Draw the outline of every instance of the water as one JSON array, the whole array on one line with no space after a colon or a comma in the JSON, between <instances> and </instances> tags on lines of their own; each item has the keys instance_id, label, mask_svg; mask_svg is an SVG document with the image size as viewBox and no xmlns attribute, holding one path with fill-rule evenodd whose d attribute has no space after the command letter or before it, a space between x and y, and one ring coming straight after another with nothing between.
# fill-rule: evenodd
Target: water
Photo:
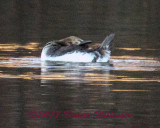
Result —
<instances>
[{"instance_id":1,"label":"water","mask_svg":"<svg viewBox=\"0 0 160 128\"><path fill-rule=\"evenodd\" d=\"M155 1L137 1L120 1L122 0L112 1L107 0L99 1L71 1L67 2L64 0L60 2L55 2L51 1L45 2L41 1L17 2L13 0L12 2L0 2L3 6L0 11L3 16L1 21L0 56L0 113L0 127L26 127L30 128L35 127L64 127L75 128L84 127L89 128L98 127L121 127L119 128L129 127L144 128L159 127L160 123L159 121L160 115L159 106L160 96L159 92L160 78L160 64L159 53L160 49L159 36L159 2ZM75 35L85 39L91 39L94 41L101 42L105 36L112 32L116 32L116 36L113 44L113 48L110 63L80 63L58 62L41 62L40 57L41 49L46 42L55 39L59 39L71 35ZM100 111L104 114L111 112L118 114L130 114L131 117L121 119L117 118L96 118L94 112ZM73 114L89 114L90 118L65 118L65 111L72 111ZM38 113L30 115L31 110ZM46 117L40 117L46 112ZM6 8L10 10L6 12Z\"/></svg>"}]
</instances>

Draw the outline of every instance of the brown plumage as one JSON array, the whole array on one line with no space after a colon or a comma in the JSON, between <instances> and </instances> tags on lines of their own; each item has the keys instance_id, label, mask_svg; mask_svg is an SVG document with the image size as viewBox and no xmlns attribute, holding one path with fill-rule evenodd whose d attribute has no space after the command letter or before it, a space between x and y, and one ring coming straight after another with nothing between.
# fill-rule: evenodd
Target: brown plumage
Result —
<instances>
[{"instance_id":1,"label":"brown plumage","mask_svg":"<svg viewBox=\"0 0 160 128\"><path fill-rule=\"evenodd\" d=\"M115 35L116 34L110 34L110 35L106 37L104 41L101 43L94 43L90 40L84 40L80 38L75 36L71 36L63 39L52 41L46 44L46 45L42 51L42 53L43 55L46 54L46 56L54 57L61 56L66 54L70 54L76 52L81 52L85 54L86 53L92 54L94 55L94 59L91 61L96 63L97 59L102 58L109 52L110 52L110 43L113 39ZM45 53L44 53L43 51L45 51ZM41 56L42 58L42 55Z\"/></svg>"}]
</instances>

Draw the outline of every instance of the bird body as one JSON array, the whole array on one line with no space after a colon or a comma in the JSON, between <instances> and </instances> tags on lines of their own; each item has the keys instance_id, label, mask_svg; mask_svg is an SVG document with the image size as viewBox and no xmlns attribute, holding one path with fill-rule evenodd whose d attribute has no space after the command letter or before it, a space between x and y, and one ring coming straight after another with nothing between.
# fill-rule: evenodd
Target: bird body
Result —
<instances>
[{"instance_id":1,"label":"bird body","mask_svg":"<svg viewBox=\"0 0 160 128\"><path fill-rule=\"evenodd\" d=\"M110 58L111 51L110 50L110 44L113 39L115 35L116 34L110 34L110 35L106 37L104 41L100 44L101 43L92 43L92 41L88 40L82 40L81 38L73 36L68 37L60 40L54 41L52 41L46 44L42 51L41 55L41 59L42 61L46 60L55 61L62 61L81 62L107 62Z\"/></svg>"}]
</instances>

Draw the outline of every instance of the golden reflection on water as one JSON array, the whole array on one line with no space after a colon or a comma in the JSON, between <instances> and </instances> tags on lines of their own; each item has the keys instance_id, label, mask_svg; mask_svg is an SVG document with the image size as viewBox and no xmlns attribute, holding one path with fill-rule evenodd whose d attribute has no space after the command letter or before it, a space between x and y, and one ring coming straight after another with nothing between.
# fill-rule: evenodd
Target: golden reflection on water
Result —
<instances>
[{"instance_id":1,"label":"golden reflection on water","mask_svg":"<svg viewBox=\"0 0 160 128\"><path fill-rule=\"evenodd\" d=\"M118 76L109 75L108 73L108 75L104 74L95 74L95 75L94 77L94 73L93 73L88 76L88 74L84 74L84 75L80 77L78 76L73 75L75 74L65 73L59 73L47 74L43 75L45 74L39 75L33 74L33 72L27 72L27 73L19 75L15 75L7 74L0 73L0 78L17 78L33 80L33 79L50 80L80 80L86 81L99 82L106 82L110 81L117 82L115 81L124 82L160 82L159 80L160 78L153 79L153 78L148 79L146 78L133 78L127 77L127 79L125 75L125 78ZM93 83L91 84L88 85L111 85L113 84L99 83ZM90 77L91 76L93 77Z\"/></svg>"},{"instance_id":2,"label":"golden reflection on water","mask_svg":"<svg viewBox=\"0 0 160 128\"><path fill-rule=\"evenodd\" d=\"M111 59L127 59L140 60L154 60L156 58L151 57L147 57L137 56L111 56Z\"/></svg>"},{"instance_id":3,"label":"golden reflection on water","mask_svg":"<svg viewBox=\"0 0 160 128\"><path fill-rule=\"evenodd\" d=\"M112 90L110 91L119 92L148 92L152 90L121 90L115 89L117 90Z\"/></svg>"},{"instance_id":4,"label":"golden reflection on water","mask_svg":"<svg viewBox=\"0 0 160 128\"><path fill-rule=\"evenodd\" d=\"M25 45L21 45L16 43L8 44L0 44L0 51L15 51L19 48L22 48L34 51L36 51L40 49L39 44L40 43L34 42L30 42Z\"/></svg>"},{"instance_id":5,"label":"golden reflection on water","mask_svg":"<svg viewBox=\"0 0 160 128\"><path fill-rule=\"evenodd\" d=\"M148 48L144 49L140 48L115 48L120 50L133 51L144 50L155 51L159 49L154 49Z\"/></svg>"},{"instance_id":6,"label":"golden reflection on water","mask_svg":"<svg viewBox=\"0 0 160 128\"><path fill-rule=\"evenodd\" d=\"M96 78L86 78L85 76L84 80L89 81L104 81L102 82L109 81L117 82L115 81L120 82L159 82L159 80L153 79L144 79L146 80L137 78L131 79L133 78L121 79L110 79L98 78L94 77Z\"/></svg>"},{"instance_id":7,"label":"golden reflection on water","mask_svg":"<svg viewBox=\"0 0 160 128\"><path fill-rule=\"evenodd\" d=\"M20 75L4 74L0 73L0 78L8 78L12 79L17 78L24 79L28 79L29 80L34 79L33 74L32 72L30 72Z\"/></svg>"},{"instance_id":8,"label":"golden reflection on water","mask_svg":"<svg viewBox=\"0 0 160 128\"><path fill-rule=\"evenodd\" d=\"M122 50L132 51L141 50L141 48L116 48Z\"/></svg>"},{"instance_id":9,"label":"golden reflection on water","mask_svg":"<svg viewBox=\"0 0 160 128\"><path fill-rule=\"evenodd\" d=\"M113 84L104 84L98 83L96 84L89 84L87 85L91 85L102 86L100 85L104 86L108 85L106 86L111 85Z\"/></svg>"},{"instance_id":10,"label":"golden reflection on water","mask_svg":"<svg viewBox=\"0 0 160 128\"><path fill-rule=\"evenodd\" d=\"M36 79L45 80L68 80L72 81L76 80L83 81L94 82L87 85L102 85L100 86L113 85L109 83L105 83L110 81L117 82L160 82L160 77L158 78L149 78L151 79L145 78L134 78L123 75L110 75L109 73L103 72L97 73L95 72L99 70L103 71L107 69L100 69L104 66L94 66L90 65L92 66L84 66L85 70L92 71L94 72L81 72L80 68L79 71L75 72L69 71L71 72L67 72L57 73L58 72L41 73L41 75L34 74L33 72L29 72L22 74L18 74L16 75L3 73L3 71L0 71L0 78L8 78L12 79L16 78L32 80ZM159 61L155 60L155 58L136 56L111 56L113 64L112 70L125 71L156 71L160 65ZM44 67L41 67L41 63L40 58L36 58L33 56L26 56L22 58L16 58L0 56L0 67L15 68L24 68L28 67L34 69L44 69ZM35 51L39 49L39 43L33 42L29 43L25 45L11 44L0 44L1 51L13 50L13 51L19 48L23 48ZM140 50L140 48L124 48L122 49L129 50ZM54 69L60 70L62 67L60 66L55 67L53 66ZM69 67L63 66L63 69L67 68ZM77 66L73 68L77 69Z\"/></svg>"}]
</instances>

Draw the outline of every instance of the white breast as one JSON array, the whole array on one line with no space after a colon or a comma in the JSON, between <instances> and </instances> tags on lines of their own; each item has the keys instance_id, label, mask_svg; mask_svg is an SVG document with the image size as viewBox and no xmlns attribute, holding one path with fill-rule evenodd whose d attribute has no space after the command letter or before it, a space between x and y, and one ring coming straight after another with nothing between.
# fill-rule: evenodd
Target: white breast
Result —
<instances>
[{"instance_id":1,"label":"white breast","mask_svg":"<svg viewBox=\"0 0 160 128\"><path fill-rule=\"evenodd\" d=\"M52 61L61 61L76 62L92 62L93 58L94 60L95 55L91 53L87 53L77 52L76 51L72 53L68 54L67 54L60 56L54 57L56 56L52 57L54 56L47 56L46 51L47 53L48 48L46 47L47 48L43 48L41 55L41 60L43 61L47 60ZM107 62L110 58L110 51L108 51L108 53L102 58L98 58L97 62Z\"/></svg>"},{"instance_id":2,"label":"white breast","mask_svg":"<svg viewBox=\"0 0 160 128\"><path fill-rule=\"evenodd\" d=\"M47 56L43 54L42 53L41 60L45 60L58 61L63 61L78 62L91 62L94 58L94 54L84 53L78 52L74 52L70 54L67 54L60 56L55 57Z\"/></svg>"}]
</instances>

